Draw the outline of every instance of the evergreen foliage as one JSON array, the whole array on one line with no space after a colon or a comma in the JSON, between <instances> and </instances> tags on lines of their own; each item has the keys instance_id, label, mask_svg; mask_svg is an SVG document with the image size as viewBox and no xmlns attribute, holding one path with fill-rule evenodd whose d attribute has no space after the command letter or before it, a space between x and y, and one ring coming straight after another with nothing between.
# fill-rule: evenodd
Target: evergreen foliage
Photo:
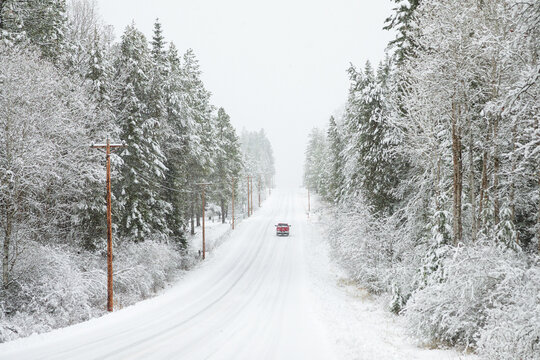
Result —
<instances>
[{"instance_id":1,"label":"evergreen foliage","mask_svg":"<svg viewBox=\"0 0 540 360\"><path fill-rule=\"evenodd\" d=\"M117 72L116 76L115 107L117 111L116 119L122 130L121 136L127 146L122 155L123 163L121 171L122 179L119 192L122 196L123 211L120 220L121 234L137 241L142 241L151 234L156 232L168 236L169 230L164 220L170 209L170 204L159 197L159 189L157 181L163 179L166 170L165 157L160 147L159 138L160 118L156 116L156 107L150 88L152 64L145 36L131 25L126 28L120 47L120 56L116 63Z\"/></svg>"},{"instance_id":2,"label":"evergreen foliage","mask_svg":"<svg viewBox=\"0 0 540 360\"><path fill-rule=\"evenodd\" d=\"M317 129L311 133L306 154L305 179L308 186L333 203L339 216L330 218L330 241L336 256L354 279L373 292L390 294L389 310L406 316L412 333L422 339L475 348L493 359L538 358L537 328L521 315L538 318L539 301L526 296L538 286L532 280L537 275L540 249L540 139L538 122L540 91L538 56L540 2L506 0L474 1L396 0L395 12L387 21L386 28L397 30L397 37L388 45L392 52L374 73L369 62L362 71L352 66L348 70L350 86L344 117L330 120L325 141ZM313 155L324 145L329 154L321 158ZM499 321L512 328L512 334L505 331ZM329 182L318 181L329 173Z\"/></svg>"},{"instance_id":3,"label":"evergreen foliage","mask_svg":"<svg viewBox=\"0 0 540 360\"><path fill-rule=\"evenodd\" d=\"M173 43L167 44L160 22L156 21L150 44L134 24L127 27L119 43L112 42L112 30L100 18L94 0L6 0L0 2L0 231L2 274L0 294L0 342L89 319L104 313L104 287L100 285L104 279L105 227L105 171L103 154L88 147L92 144L104 142L107 136L114 142L123 142L127 147L112 154L113 239L115 251L115 300L126 306L146 297L164 286L183 269L198 260L187 252L188 222L201 214L198 182L212 182L207 199L222 208L222 221L226 221L231 194L230 177L241 177L245 159L252 158L259 169L269 165L248 151L244 153L229 117L222 108L216 111L201 78L201 71L194 52L188 49L182 58ZM271 145L261 132L257 141L264 143L264 154L273 166ZM32 318L31 313L48 314Z\"/></svg>"}]
</instances>

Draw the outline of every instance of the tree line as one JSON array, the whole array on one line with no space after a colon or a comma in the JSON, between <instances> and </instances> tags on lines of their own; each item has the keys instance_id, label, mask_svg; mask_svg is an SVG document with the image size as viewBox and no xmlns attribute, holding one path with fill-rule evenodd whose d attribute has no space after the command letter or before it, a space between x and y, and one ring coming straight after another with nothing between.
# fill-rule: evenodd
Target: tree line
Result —
<instances>
[{"instance_id":1,"label":"tree line","mask_svg":"<svg viewBox=\"0 0 540 360\"><path fill-rule=\"evenodd\" d=\"M350 220L337 220L341 227L356 221L352 230L336 230L335 248L352 274L373 291L393 293L391 307L395 312L407 314L414 332L432 340L477 347L491 358L538 358L538 328L520 312L534 313L534 301L525 306L526 298L538 276L538 255L540 251L540 26L540 3L536 1L494 0L466 1L409 0L396 2L394 13L386 22L386 29L392 29L398 35L389 45L387 56L375 69L368 61L361 70L351 64L348 71L350 86L345 109L342 115L330 119L326 130L312 129L306 152L304 184L338 209L338 218L344 212ZM448 305L455 291L462 292L477 291L467 305L453 298L453 305ZM501 326L503 313L514 320ZM488 254L496 258L482 259L479 253ZM521 275L506 276L505 271ZM507 325L515 332L509 336ZM503 289L515 294L502 294Z\"/></svg>"},{"instance_id":2,"label":"tree line","mask_svg":"<svg viewBox=\"0 0 540 360\"><path fill-rule=\"evenodd\" d=\"M150 40L133 23L126 27L119 41L115 43L111 28L100 19L95 1L73 0L68 3L63 0L28 1L7 0L0 2L0 218L3 260L3 288L7 289L18 279L9 277L28 242L64 244L86 251L102 251L105 234L105 178L104 155L90 148L91 143L103 143L108 136L112 142L123 142L126 147L114 153L112 158L113 216L114 231L117 241L138 243L150 239L175 244L180 251L186 247L186 237L200 223L201 207L199 183L208 181L207 200L221 207L222 221L226 221L231 200L232 180L258 167L264 168L267 174L273 174L273 164L267 161L272 149L263 133L256 141L269 150L265 158L244 149L226 111L213 105L201 77L201 70L194 51L189 48L181 55L174 43L165 40L161 24L157 19Z\"/></svg>"}]
</instances>

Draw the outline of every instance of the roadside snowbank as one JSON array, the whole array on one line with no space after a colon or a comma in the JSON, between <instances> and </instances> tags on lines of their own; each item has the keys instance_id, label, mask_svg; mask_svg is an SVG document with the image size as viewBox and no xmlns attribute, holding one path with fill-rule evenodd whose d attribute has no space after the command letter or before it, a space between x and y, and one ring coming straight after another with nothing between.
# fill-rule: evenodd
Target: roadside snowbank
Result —
<instances>
[{"instance_id":1,"label":"roadside snowbank","mask_svg":"<svg viewBox=\"0 0 540 360\"><path fill-rule=\"evenodd\" d=\"M381 359L477 359L475 355L465 355L453 350L432 349L419 347L416 340L407 336L407 330L405 319L388 311L388 297L371 295L367 290L361 288L358 283L352 280L347 272L330 257L331 249L325 237L326 216L312 196L312 209L316 210L310 214L306 231L305 251L307 259L313 297L315 298L315 311L327 326L328 330L328 335L338 351L338 359Z\"/></svg>"},{"instance_id":2,"label":"roadside snowbank","mask_svg":"<svg viewBox=\"0 0 540 360\"><path fill-rule=\"evenodd\" d=\"M63 245L43 245L36 243L29 243L13 270L14 281L8 290L0 290L0 343L68 326L106 314L107 289L106 284L106 252L82 252L78 249ZM114 247L114 309L121 309L158 294L172 284L187 271L200 262L199 252L201 241L200 227L196 234L188 239L188 251L179 250L174 244L150 240L141 243L123 242ZM207 251L210 253L225 241L230 233L230 225L219 222L206 222L206 233Z\"/></svg>"}]
</instances>

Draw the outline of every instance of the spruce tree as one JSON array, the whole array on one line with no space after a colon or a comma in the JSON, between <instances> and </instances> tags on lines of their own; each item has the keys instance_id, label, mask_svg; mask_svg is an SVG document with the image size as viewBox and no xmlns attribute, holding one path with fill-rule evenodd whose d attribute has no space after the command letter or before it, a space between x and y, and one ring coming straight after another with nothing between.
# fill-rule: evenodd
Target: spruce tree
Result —
<instances>
[{"instance_id":1,"label":"spruce tree","mask_svg":"<svg viewBox=\"0 0 540 360\"><path fill-rule=\"evenodd\" d=\"M306 152L306 158L304 170L304 186L317 193L324 198L327 198L328 181L326 161L327 161L327 147L325 133L319 129L314 128L309 135L308 145Z\"/></svg>"},{"instance_id":2,"label":"spruce tree","mask_svg":"<svg viewBox=\"0 0 540 360\"><path fill-rule=\"evenodd\" d=\"M230 122L230 118L223 108L218 109L217 119L216 140L218 144L218 149L215 162L216 170L213 179L215 191L215 198L220 206L221 212L222 222L225 223L229 201L232 195L231 185L234 177L236 180L241 169L241 158L239 140L233 127Z\"/></svg>"},{"instance_id":3,"label":"spruce tree","mask_svg":"<svg viewBox=\"0 0 540 360\"><path fill-rule=\"evenodd\" d=\"M343 169L343 160L342 156L343 148L343 139L337 124L333 116L329 120L327 135L328 147L328 163L330 168L328 170L329 174L328 191L328 200L334 203L339 203L342 196L344 180Z\"/></svg>"},{"instance_id":4,"label":"spruce tree","mask_svg":"<svg viewBox=\"0 0 540 360\"><path fill-rule=\"evenodd\" d=\"M29 42L39 47L44 57L56 63L59 61L64 54L65 49L66 15L66 0L46 0L34 1L4 0L0 9L0 36L5 42L12 43Z\"/></svg>"},{"instance_id":5,"label":"spruce tree","mask_svg":"<svg viewBox=\"0 0 540 360\"><path fill-rule=\"evenodd\" d=\"M183 101L187 118L191 119L191 123L188 144L188 156L187 165L189 169L187 182L192 190L192 194L190 208L190 217L192 220L191 232L194 232L193 218L199 220L201 212L200 205L200 200L197 194L199 190L195 183L208 180L212 176L214 162L213 159L214 150L212 142L214 129L214 122L212 116L213 107L210 103L210 94L205 88L201 78L201 73L198 61L192 49L188 49L183 57L182 70L182 81Z\"/></svg>"},{"instance_id":6,"label":"spruce tree","mask_svg":"<svg viewBox=\"0 0 540 360\"><path fill-rule=\"evenodd\" d=\"M394 14L386 19L386 23L385 30L395 30L397 33L396 38L390 42L388 46L391 48L395 48L395 55L398 63L400 64L408 57L412 55L416 46L415 36L418 31L414 16L416 8L419 6L420 0L393 0L396 4L394 10Z\"/></svg>"},{"instance_id":7,"label":"spruce tree","mask_svg":"<svg viewBox=\"0 0 540 360\"><path fill-rule=\"evenodd\" d=\"M149 91L149 76L151 64L150 55L145 37L134 25L129 25L124 32L120 46L120 56L116 64L117 74L116 104L117 112L117 120L122 130L122 138L128 147L122 153L123 164L122 168L121 199L124 208L121 218L120 227L122 234L136 241L143 241L149 234L166 235L170 232L166 224L166 217L170 210L170 204L160 198L160 181L164 178L166 159L161 150L158 138L160 123L160 119L153 117L148 105Z\"/></svg>"},{"instance_id":8,"label":"spruce tree","mask_svg":"<svg viewBox=\"0 0 540 360\"><path fill-rule=\"evenodd\" d=\"M171 43L166 54L169 71L169 75L165 80L165 130L163 134L163 149L167 159L167 170L165 174L165 186L162 193L172 206L172 210L167 217L167 224L172 233L172 239L181 246L185 246L185 236L186 220L189 215L189 190L191 186L188 166L190 159L189 136L192 122L186 114L186 108L183 103L184 94L183 87L183 75L179 55L175 46Z\"/></svg>"}]
</instances>

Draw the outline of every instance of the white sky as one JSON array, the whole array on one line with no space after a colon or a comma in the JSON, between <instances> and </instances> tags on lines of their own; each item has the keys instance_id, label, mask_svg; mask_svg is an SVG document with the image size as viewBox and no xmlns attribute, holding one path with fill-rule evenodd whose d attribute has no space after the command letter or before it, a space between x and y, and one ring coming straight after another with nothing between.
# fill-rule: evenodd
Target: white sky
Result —
<instances>
[{"instance_id":1,"label":"white sky","mask_svg":"<svg viewBox=\"0 0 540 360\"><path fill-rule=\"evenodd\" d=\"M386 45L393 35L382 29L385 18L391 14L391 0L278 0L268 1L246 0L168 0L98 0L100 11L106 23L113 25L118 39L126 26L134 20L137 26L150 40L154 21L159 17L167 41L173 41L182 53L188 48L193 48L200 62L204 83L212 95L211 102L218 107L224 107L239 134L244 127L249 130L264 128L272 144L276 161L276 180L278 186L301 184L307 136L312 127L324 127L330 116L345 103L348 89L347 68L351 62L361 68L367 59L377 64L383 57Z\"/></svg>"}]
</instances>

